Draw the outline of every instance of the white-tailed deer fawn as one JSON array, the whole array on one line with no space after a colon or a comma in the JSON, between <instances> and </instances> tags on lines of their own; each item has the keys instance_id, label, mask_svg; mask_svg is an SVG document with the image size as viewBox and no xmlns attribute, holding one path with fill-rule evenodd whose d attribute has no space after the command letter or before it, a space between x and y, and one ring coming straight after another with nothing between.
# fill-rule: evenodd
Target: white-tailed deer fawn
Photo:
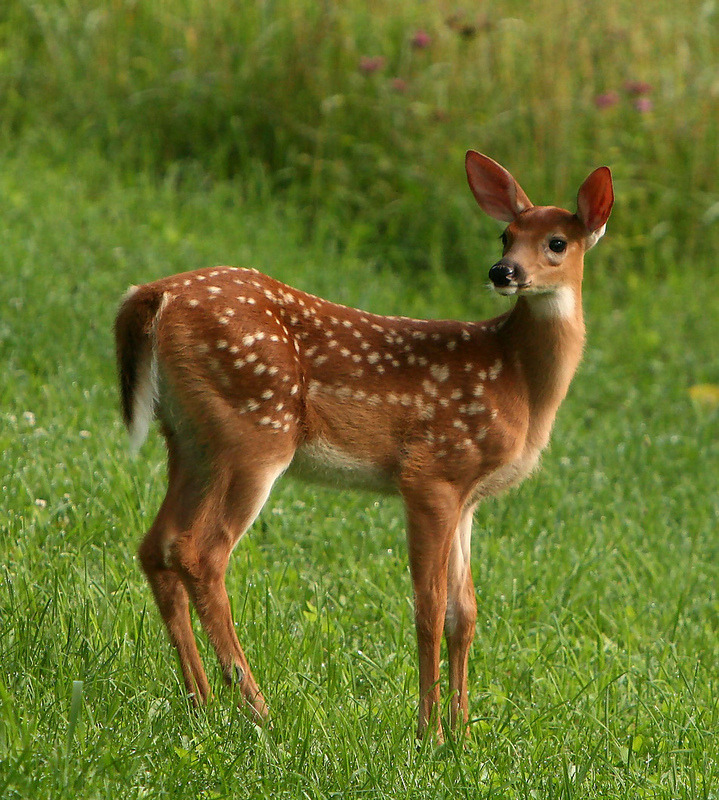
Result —
<instances>
[{"instance_id":1,"label":"white-tailed deer fawn","mask_svg":"<svg viewBox=\"0 0 719 800\"><path fill-rule=\"evenodd\" d=\"M169 484L163 504L138 553L179 659L186 687L195 703L205 703L210 690L190 624L190 600L215 649L226 681L237 685L259 720L268 709L236 635L223 579L231 552L261 510L275 481L285 470L310 480L399 492L405 504L419 656L419 735L429 729L442 736L438 717L440 644L443 631L448 645L451 724L455 729L468 723L467 659L475 628L476 604L470 569L470 537L473 511L480 500L519 482L534 469L582 353L584 334L581 292L584 253L602 236L613 202L611 175L605 166L594 171L579 189L577 214L555 207L535 207L507 170L490 159L470 150L465 161L469 184L483 211L505 223L503 256L488 272L495 291L518 298L511 311L484 323L387 317L341 306L289 287L254 270L220 267L185 273L130 289L118 313L116 335L123 414L134 444L139 447L156 415L167 443Z\"/></svg>"}]
</instances>

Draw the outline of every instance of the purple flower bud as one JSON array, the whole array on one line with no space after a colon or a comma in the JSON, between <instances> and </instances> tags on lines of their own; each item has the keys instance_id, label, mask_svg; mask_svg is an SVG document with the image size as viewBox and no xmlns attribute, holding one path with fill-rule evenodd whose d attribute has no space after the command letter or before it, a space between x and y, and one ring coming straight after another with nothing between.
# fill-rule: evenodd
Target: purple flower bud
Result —
<instances>
[{"instance_id":1,"label":"purple flower bud","mask_svg":"<svg viewBox=\"0 0 719 800\"><path fill-rule=\"evenodd\" d=\"M600 109L607 109L617 104L619 100L619 94L615 91L610 91L597 95L594 100L595 106Z\"/></svg>"},{"instance_id":2,"label":"purple flower bud","mask_svg":"<svg viewBox=\"0 0 719 800\"><path fill-rule=\"evenodd\" d=\"M653 91L653 86L647 82L636 80L627 81L624 86L626 92L631 95L638 96L649 94Z\"/></svg>"},{"instance_id":3,"label":"purple flower bud","mask_svg":"<svg viewBox=\"0 0 719 800\"><path fill-rule=\"evenodd\" d=\"M391 85L393 90L399 94L403 94L407 92L408 86L407 82L403 79L398 77L392 80Z\"/></svg>"},{"instance_id":4,"label":"purple flower bud","mask_svg":"<svg viewBox=\"0 0 719 800\"><path fill-rule=\"evenodd\" d=\"M364 56L360 59L359 66L359 71L366 75L372 74L382 69L385 64L385 59L381 56Z\"/></svg>"},{"instance_id":5,"label":"purple flower bud","mask_svg":"<svg viewBox=\"0 0 719 800\"><path fill-rule=\"evenodd\" d=\"M423 30L418 30L412 38L411 42L413 47L417 49L425 49L429 47L431 43L431 38L427 32Z\"/></svg>"}]
</instances>

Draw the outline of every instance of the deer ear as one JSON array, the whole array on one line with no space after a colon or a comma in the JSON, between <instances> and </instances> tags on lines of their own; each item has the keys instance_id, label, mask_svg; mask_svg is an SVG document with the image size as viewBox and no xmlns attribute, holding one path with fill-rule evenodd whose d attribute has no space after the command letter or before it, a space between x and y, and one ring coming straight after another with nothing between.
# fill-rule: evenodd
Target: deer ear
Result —
<instances>
[{"instance_id":1,"label":"deer ear","mask_svg":"<svg viewBox=\"0 0 719 800\"><path fill-rule=\"evenodd\" d=\"M579 189L577 201L577 215L584 225L590 235L588 248L593 246L603 234L614 202L614 196L611 173L608 167L600 167L590 174Z\"/></svg>"},{"instance_id":2,"label":"deer ear","mask_svg":"<svg viewBox=\"0 0 719 800\"><path fill-rule=\"evenodd\" d=\"M480 207L491 217L504 222L511 222L523 211L532 207L531 201L509 172L493 160L475 151L469 150L466 155L465 164L469 185Z\"/></svg>"}]
</instances>

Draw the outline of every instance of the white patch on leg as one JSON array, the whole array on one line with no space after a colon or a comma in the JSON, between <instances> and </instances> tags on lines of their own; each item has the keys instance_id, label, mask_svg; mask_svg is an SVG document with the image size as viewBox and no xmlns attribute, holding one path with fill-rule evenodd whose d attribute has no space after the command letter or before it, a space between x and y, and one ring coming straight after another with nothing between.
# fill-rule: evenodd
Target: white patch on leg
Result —
<instances>
[{"instance_id":1,"label":"white patch on leg","mask_svg":"<svg viewBox=\"0 0 719 800\"><path fill-rule=\"evenodd\" d=\"M277 479L285 472L290 462L268 468L262 487L253 498L252 504L247 510L246 518L242 520L242 534L237 539L233 545L233 550L244 534L251 526L254 522L264 506Z\"/></svg>"},{"instance_id":2,"label":"white patch on leg","mask_svg":"<svg viewBox=\"0 0 719 800\"><path fill-rule=\"evenodd\" d=\"M470 566L471 535L473 516L473 507L465 508L455 532L451 547L448 565L447 584L448 592L444 626L445 634L452 636L457 626L457 612L458 598L464 586Z\"/></svg>"}]
</instances>

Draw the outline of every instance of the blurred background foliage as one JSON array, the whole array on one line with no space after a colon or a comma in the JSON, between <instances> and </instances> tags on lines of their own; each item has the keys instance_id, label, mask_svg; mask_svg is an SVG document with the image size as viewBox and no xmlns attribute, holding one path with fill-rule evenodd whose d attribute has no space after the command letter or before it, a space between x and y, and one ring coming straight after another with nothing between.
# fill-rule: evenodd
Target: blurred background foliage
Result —
<instances>
[{"instance_id":1,"label":"blurred background foliage","mask_svg":"<svg viewBox=\"0 0 719 800\"><path fill-rule=\"evenodd\" d=\"M659 276L680 263L691 263L719 247L718 137L719 49L717 1L643 4L628 0L545 1L466 4L412 0L322 0L6 0L0 6L0 130L6 149L28 141L63 157L88 150L99 151L121 170L236 182L242 197L285 196L302 209L308 238L327 237L385 264L468 272L476 260L477 240L468 230L496 234L496 227L479 216L464 182L463 157L467 148L479 149L508 166L536 202L572 205L578 184L597 164L608 163L615 173L618 198L607 262Z\"/></svg>"}]
</instances>

